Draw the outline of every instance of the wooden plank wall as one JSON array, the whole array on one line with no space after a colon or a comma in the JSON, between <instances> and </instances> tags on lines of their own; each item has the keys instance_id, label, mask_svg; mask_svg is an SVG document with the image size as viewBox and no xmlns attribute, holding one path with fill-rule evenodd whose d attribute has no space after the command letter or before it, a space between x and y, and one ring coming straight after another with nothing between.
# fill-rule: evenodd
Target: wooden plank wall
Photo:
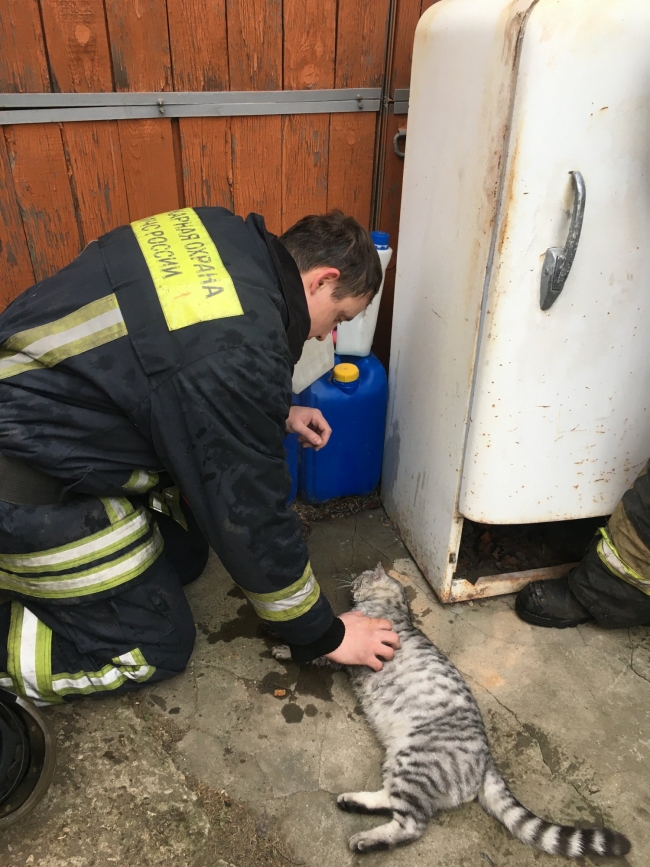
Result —
<instances>
[{"instance_id":1,"label":"wooden plank wall","mask_svg":"<svg viewBox=\"0 0 650 867\"><path fill-rule=\"evenodd\" d=\"M0 310L25 287L63 267L92 239L118 225L154 213L186 205L223 205L243 215L253 210L265 215L270 230L280 232L302 215L339 207L370 227L379 114L358 112L350 114L225 118L197 118L54 123L4 126L0 133ZM324 0L308 4L295 0L87 0L0 0L0 92L64 92L210 90L260 90L384 86L391 0ZM429 0L396 0L396 40L390 90L408 86L411 44L416 21ZM392 153L392 129L406 120L390 117L388 124L383 198L378 228L389 230L396 241L402 164ZM378 333L378 348L386 361L393 286L389 277Z\"/></svg>"},{"instance_id":2,"label":"wooden plank wall","mask_svg":"<svg viewBox=\"0 0 650 867\"><path fill-rule=\"evenodd\" d=\"M387 366L389 359L395 279L395 273L404 160L396 155L393 148L393 138L400 128L407 128L407 116L389 114L386 125L384 143L385 162L377 170L382 172L382 191L377 228L390 233L393 256L387 272L382 297L373 349L383 363ZM390 78L389 93L393 94L395 89L409 87L413 44L415 29L421 15L438 0L401 0L397 6L392 67L389 71ZM401 138L400 147L405 148L405 141Z\"/></svg>"}]
</instances>

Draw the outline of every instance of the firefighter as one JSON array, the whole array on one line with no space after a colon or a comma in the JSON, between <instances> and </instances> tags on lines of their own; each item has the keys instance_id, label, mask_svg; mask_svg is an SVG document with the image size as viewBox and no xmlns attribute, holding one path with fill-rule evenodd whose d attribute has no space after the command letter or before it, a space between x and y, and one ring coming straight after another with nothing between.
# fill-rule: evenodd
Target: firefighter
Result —
<instances>
[{"instance_id":1,"label":"firefighter","mask_svg":"<svg viewBox=\"0 0 650 867\"><path fill-rule=\"evenodd\" d=\"M650 624L650 484L649 463L616 507L605 527L600 528L581 561L565 578L533 582L520 591L516 600L516 611L522 619L535 625L560 628L572 627L594 620L601 626L609 628L627 627Z\"/></svg>"},{"instance_id":2,"label":"firefighter","mask_svg":"<svg viewBox=\"0 0 650 867\"><path fill-rule=\"evenodd\" d=\"M327 443L331 429L318 410L291 406L291 374L307 337L324 338L338 322L353 318L365 308L381 285L381 265L367 230L340 212L304 218L278 238L268 232L261 216L252 213L245 221L220 207L174 210L120 227L91 243L68 267L23 292L0 316L0 628L0 687L45 706L86 694L129 690L183 672L192 651L196 628L182 588L204 570L210 544L260 616L289 646L299 662L326 655L339 662L380 668L399 643L390 623L348 612L336 618L312 571L297 515L285 504L291 485L282 442L288 430L318 449Z\"/></svg>"}]
</instances>

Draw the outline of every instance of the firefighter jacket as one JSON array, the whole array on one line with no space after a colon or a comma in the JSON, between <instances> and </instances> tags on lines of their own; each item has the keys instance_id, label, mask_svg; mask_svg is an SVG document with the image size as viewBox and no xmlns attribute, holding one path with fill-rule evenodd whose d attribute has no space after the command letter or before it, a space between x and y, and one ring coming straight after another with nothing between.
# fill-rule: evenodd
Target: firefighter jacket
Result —
<instances>
[{"instance_id":1,"label":"firefighter jacket","mask_svg":"<svg viewBox=\"0 0 650 867\"><path fill-rule=\"evenodd\" d=\"M137 577L162 547L150 513L131 496L153 491L154 500L173 479L192 509L202 532L263 619L289 644L310 646L309 659L337 647L343 636L343 624L335 618L311 571L298 517L286 504L291 485L282 442L291 401L291 375L309 331L310 321L300 272L286 248L265 229L263 218L252 213L245 221L222 208L186 208L141 220L100 237L66 268L22 293L0 316L0 451L63 481L68 492L100 498L106 510L105 526L90 514L89 539L66 541L59 552L24 557L0 556L0 588L33 595L82 599L86 593L113 593ZM89 567L90 538L101 565ZM66 523L59 503L52 519ZM96 576L107 563L104 582L97 585ZM126 551L117 544L128 537L130 546ZM61 581L62 562L69 564Z\"/></svg>"}]
</instances>

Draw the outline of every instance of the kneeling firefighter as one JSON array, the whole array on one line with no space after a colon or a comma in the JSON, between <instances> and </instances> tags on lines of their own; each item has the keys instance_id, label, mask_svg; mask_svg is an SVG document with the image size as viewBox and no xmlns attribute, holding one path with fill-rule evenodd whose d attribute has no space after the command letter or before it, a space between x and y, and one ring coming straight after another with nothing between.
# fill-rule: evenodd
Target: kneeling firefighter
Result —
<instances>
[{"instance_id":1,"label":"kneeling firefighter","mask_svg":"<svg viewBox=\"0 0 650 867\"><path fill-rule=\"evenodd\" d=\"M352 318L365 308L379 288L382 268L368 232L341 212L303 218L279 239L268 232L261 216L252 214L245 221L222 208L184 208L121 227L93 242L66 268L22 293L0 316L0 588L7 600L0 604L0 687L41 706L92 693L125 691L183 672L193 649L196 628L182 586L202 573L210 544L259 614L303 662L324 654L339 662L380 667L399 642L389 623L349 613L335 617L311 570L298 516L285 504L291 484L282 443L288 430L316 448L326 445L331 429L317 410L291 406L291 375L307 337L325 337L338 322Z\"/></svg>"}]
</instances>

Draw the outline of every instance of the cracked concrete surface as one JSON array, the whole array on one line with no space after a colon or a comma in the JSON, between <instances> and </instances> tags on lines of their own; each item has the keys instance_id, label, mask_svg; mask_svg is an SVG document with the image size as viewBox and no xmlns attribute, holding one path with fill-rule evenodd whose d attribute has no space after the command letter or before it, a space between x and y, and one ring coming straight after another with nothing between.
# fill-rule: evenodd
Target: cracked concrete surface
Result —
<instances>
[{"instance_id":1,"label":"cracked concrete surface","mask_svg":"<svg viewBox=\"0 0 650 867\"><path fill-rule=\"evenodd\" d=\"M522 867L560 863L517 842L475 803L437 818L420 842L395 852L356 856L346 846L349 835L384 819L338 812L334 795L341 791L379 787L381 752L358 707L343 674L280 663L270 656L271 641L215 557L203 577L187 590L198 626L197 646L185 675L144 689L135 697L89 701L49 711L63 752L52 790L30 819L0 836L0 864L87 867L110 864L211 866L220 863L209 846L210 823L189 782L197 781L238 800L278 830L287 861L314 867L346 867L364 862L370 867L443 864L447 867ZM630 836L633 848L623 863L640 867L650 860L650 628L605 632L590 624L565 631L535 629L516 619L512 597L441 607L380 510L316 524L308 540L314 570L337 611L347 608L345 580L380 561L404 577L420 627L453 659L473 689L482 708L496 759L516 795L531 809L550 819L577 824L606 823ZM235 867L253 867L229 852L227 862ZM165 745L159 741L162 729L172 732Z\"/></svg>"}]
</instances>

